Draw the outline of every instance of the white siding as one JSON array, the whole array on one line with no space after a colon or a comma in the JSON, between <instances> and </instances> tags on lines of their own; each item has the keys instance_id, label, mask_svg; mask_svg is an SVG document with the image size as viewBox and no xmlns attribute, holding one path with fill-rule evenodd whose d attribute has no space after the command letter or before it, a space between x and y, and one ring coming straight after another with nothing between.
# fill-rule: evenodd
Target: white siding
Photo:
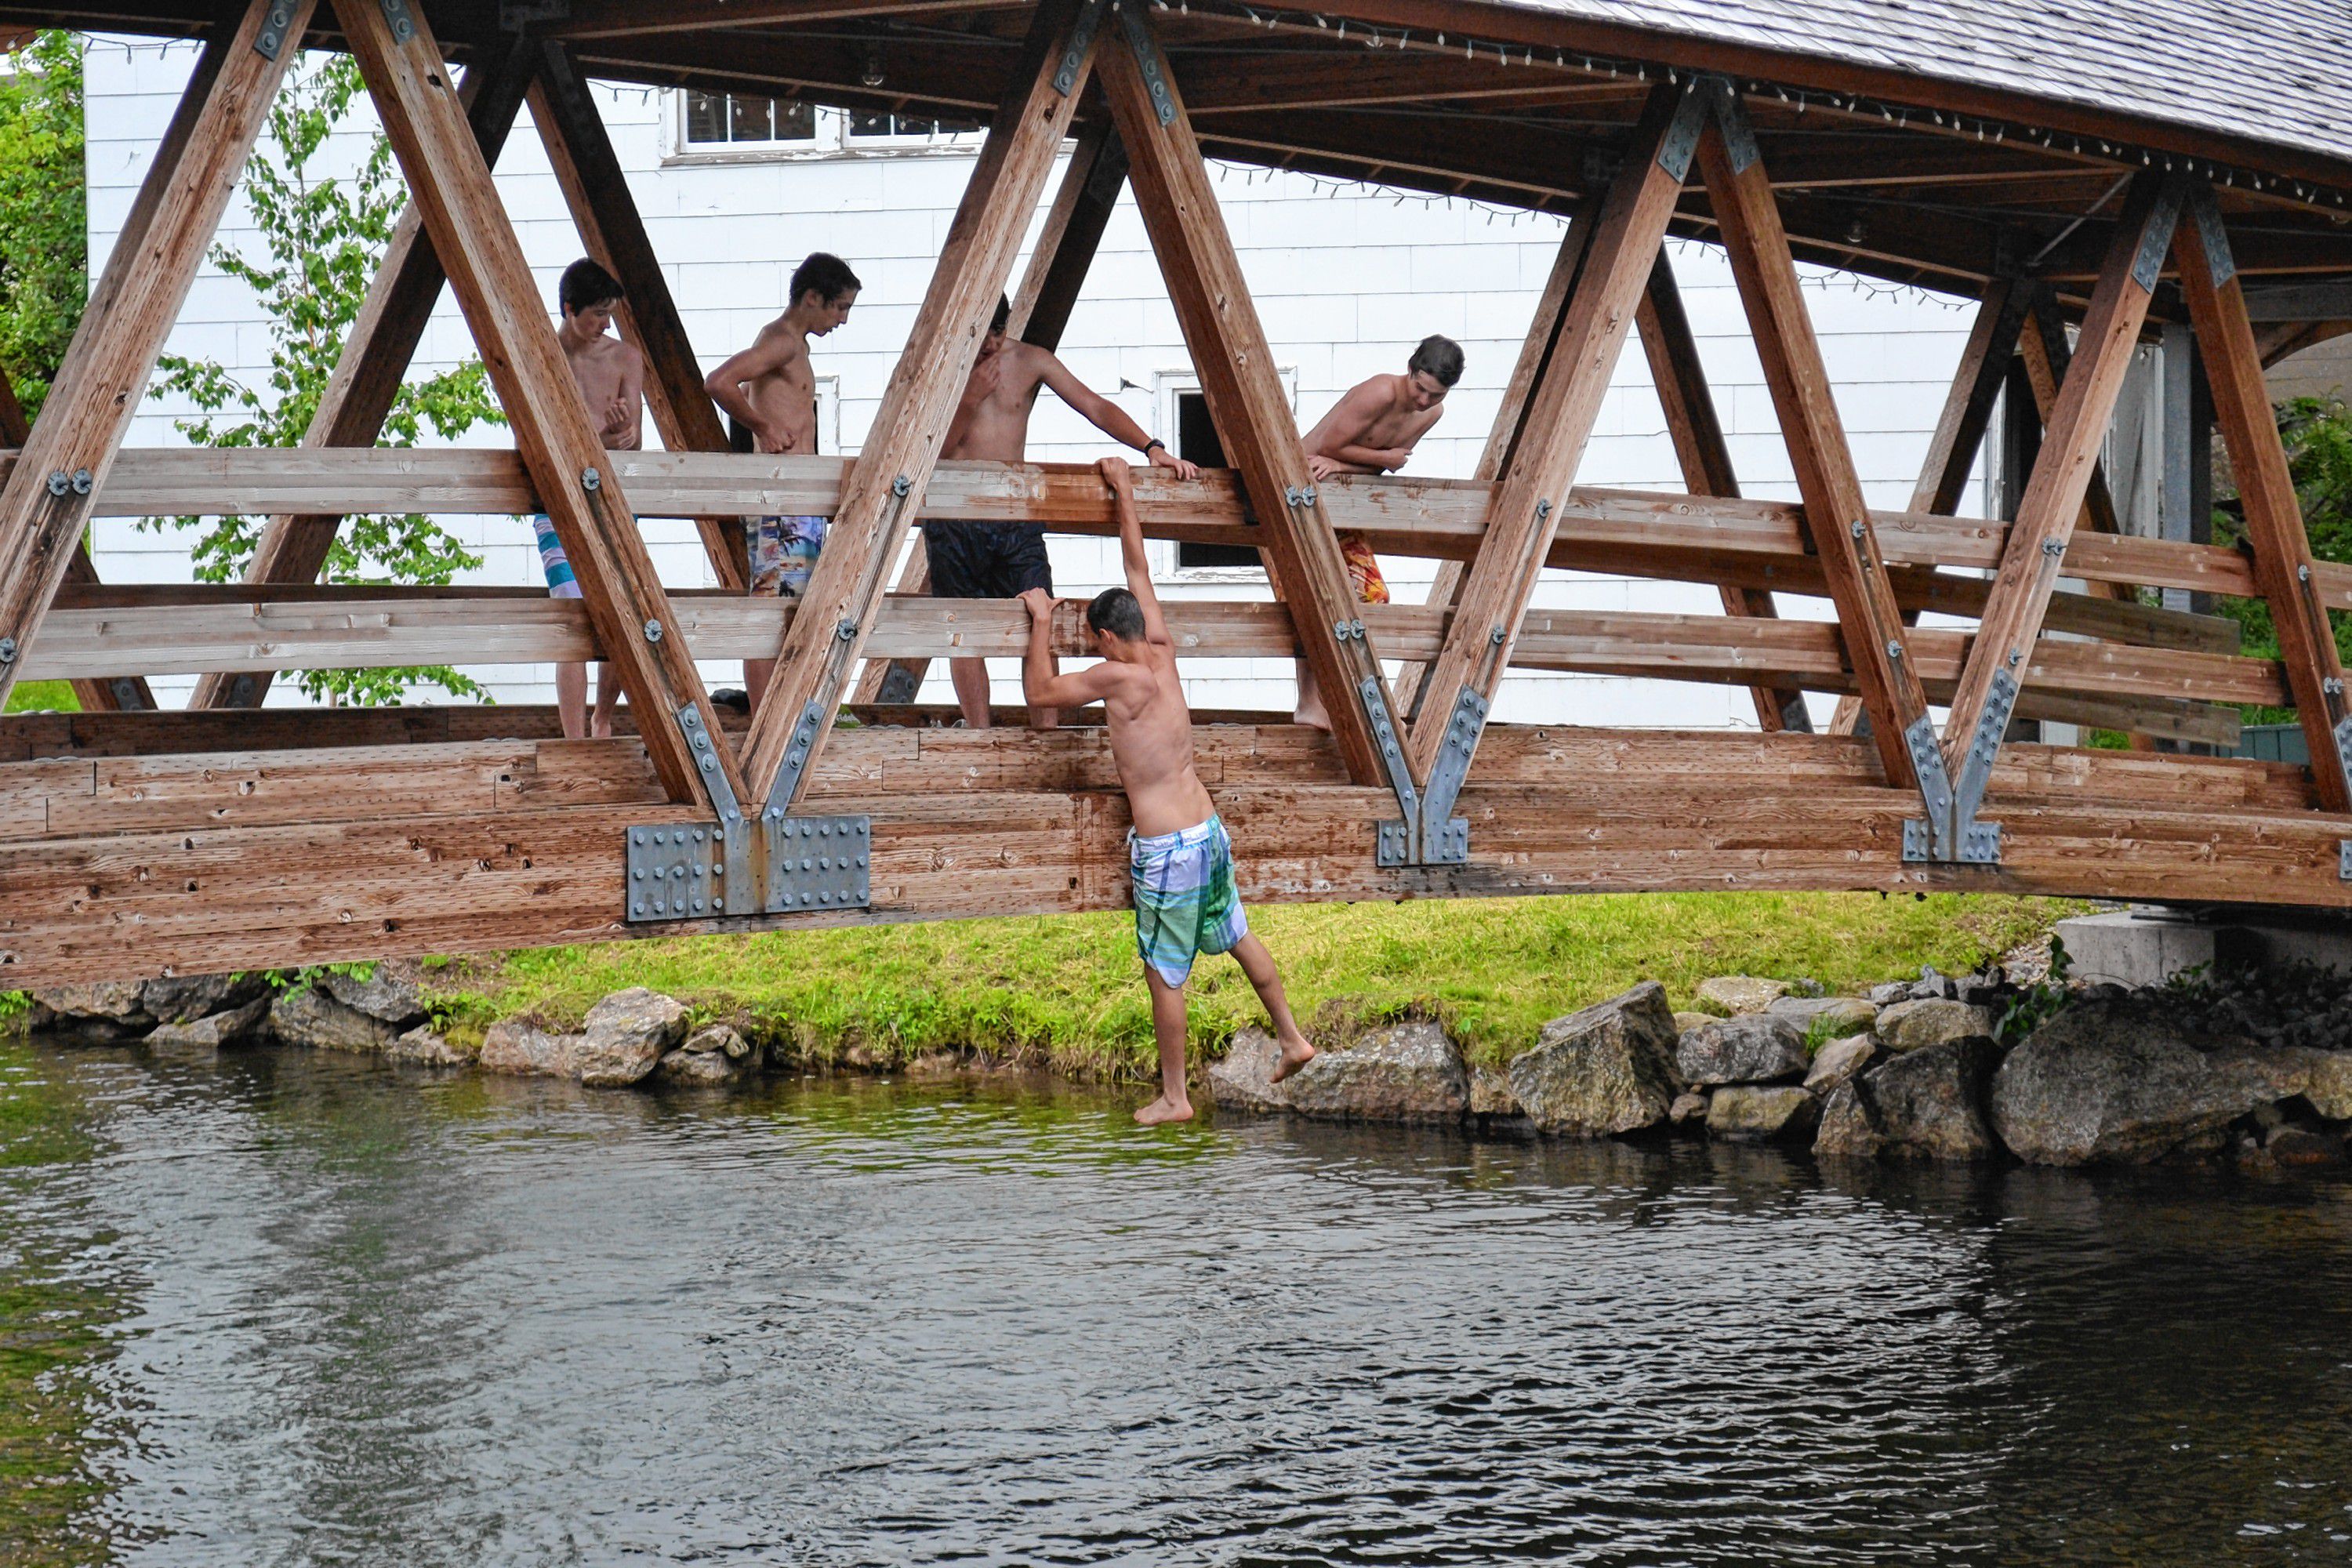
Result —
<instances>
[{"instance_id":1,"label":"white siding","mask_svg":"<svg viewBox=\"0 0 2352 1568\"><path fill-rule=\"evenodd\" d=\"M1399 369L1413 343L1433 331L1462 341L1469 369L1412 471L1459 477L1473 468L1562 228L1558 220L1236 167L1218 168L1217 190L1278 363L1293 374L1303 424L1364 375ZM866 285L852 321L816 349L819 373L837 379L839 437L854 453L907 333L971 163L967 153L721 161L677 159L675 108L661 92L625 88L596 95L705 366L714 364L783 309L789 271L811 249L839 252ZM1905 504L1970 319L1957 300L1809 272L1813 312L1865 483L1876 504ZM1118 398L1147 428L1162 426L1162 384L1192 374L1174 316L1131 201L1120 205L1065 338L1062 355L1083 380ZM88 63L92 265L109 250L194 57L192 47L98 43ZM1793 496L1790 468L1727 266L1712 247L1676 244L1674 254L1745 489L1758 496ZM1606 724L1752 725L1749 700L1738 689L1589 678L1517 676L1498 716ZM1639 348L1629 345L1582 467L1585 483L1680 489L1673 453ZM541 146L526 121L507 147L498 183L546 293L579 247ZM248 367L266 363L267 334L244 287L207 266L170 347ZM1714 613L1712 588L1553 574L1541 592L1547 605ZM97 529L97 564L109 582L184 580L186 551L175 537L110 521ZM1215 661L1191 672L1197 704L1273 708L1290 700L1287 663ZM541 581L526 522L467 518L451 526L488 560L476 580L510 584ZM1087 460L1112 448L1049 395L1034 417L1033 458ZM1087 594L1118 580L1110 542L1062 537L1052 543L1058 589ZM667 580L684 586L709 581L689 526L649 520L644 528ZM479 671L501 700L549 700L552 673L543 666ZM419 363L446 366L470 351L462 320L446 296ZM133 445L176 445L172 405L152 398L133 428ZM1226 575L1170 585L1169 595L1234 597L1264 591ZM1389 563L1401 603L1421 599L1429 563ZM999 700L1017 700L1017 670L1006 660L997 671ZM223 241L255 244L246 218L233 211ZM193 683L170 677L155 683L167 704ZM1783 598L1784 614L1821 614L1826 606ZM942 668L925 697L947 700Z\"/></svg>"}]
</instances>

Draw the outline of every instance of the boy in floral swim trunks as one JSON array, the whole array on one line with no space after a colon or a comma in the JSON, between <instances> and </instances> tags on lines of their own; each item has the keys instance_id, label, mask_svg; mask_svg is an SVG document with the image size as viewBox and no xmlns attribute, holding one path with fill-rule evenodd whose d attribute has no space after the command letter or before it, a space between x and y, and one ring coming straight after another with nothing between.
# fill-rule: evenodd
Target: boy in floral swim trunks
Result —
<instances>
[{"instance_id":1,"label":"boy in floral swim trunks","mask_svg":"<svg viewBox=\"0 0 2352 1568\"><path fill-rule=\"evenodd\" d=\"M785 314L761 330L753 345L726 361L706 378L706 391L761 453L814 453L817 449L816 402L810 339L828 334L845 321L863 285L839 257L815 252L800 264L790 282L791 304ZM829 523L825 517L772 516L745 520L751 595L798 598L804 593ZM772 671L773 659L745 660L745 684L751 707L756 710Z\"/></svg>"},{"instance_id":2,"label":"boy in floral swim trunks","mask_svg":"<svg viewBox=\"0 0 2352 1568\"><path fill-rule=\"evenodd\" d=\"M1348 392L1303 439L1310 475L1318 484L1335 474L1387 472L1402 468L1420 439L1442 418L1444 399L1459 380L1465 363L1462 349L1449 338L1433 334L1414 349L1403 375L1375 375ZM1389 604L1391 595L1368 541L1357 532L1340 531L1336 535L1360 603ZM1330 721L1308 666L1298 661L1297 722L1328 730Z\"/></svg>"},{"instance_id":3,"label":"boy in floral swim trunks","mask_svg":"<svg viewBox=\"0 0 2352 1568\"><path fill-rule=\"evenodd\" d=\"M559 283L559 304L563 319L557 336L606 449L641 449L644 363L638 350L610 334L614 310L625 296L621 285L595 262L584 258L567 268ZM559 662L555 680L559 715L566 739L609 738L619 686L600 663L593 720L587 711L587 670L583 661ZM549 517L535 516L534 530L551 597L577 599L582 595L565 551Z\"/></svg>"},{"instance_id":4,"label":"boy in floral swim trunks","mask_svg":"<svg viewBox=\"0 0 2352 1568\"><path fill-rule=\"evenodd\" d=\"M1280 1082L1304 1067L1317 1053L1295 1023L1276 963L1249 927L1235 888L1229 837L1195 769L1191 717L1178 675L1173 646L1153 590L1127 462L1114 457L1098 464L1118 507L1127 588L1105 591L1088 605L1087 619L1103 662L1068 675L1056 674L1051 645L1053 596L1034 586L1019 595L1033 617L1024 667L1024 697L1032 705L1070 709L1102 700L1115 763L1131 810L1130 857L1138 946L1150 1002L1161 1073L1161 1094L1133 1115L1144 1126L1188 1121L1193 1115L1186 1079L1187 1014L1183 990L1198 953L1233 952L1274 1023L1281 1055L1272 1078Z\"/></svg>"}]
</instances>

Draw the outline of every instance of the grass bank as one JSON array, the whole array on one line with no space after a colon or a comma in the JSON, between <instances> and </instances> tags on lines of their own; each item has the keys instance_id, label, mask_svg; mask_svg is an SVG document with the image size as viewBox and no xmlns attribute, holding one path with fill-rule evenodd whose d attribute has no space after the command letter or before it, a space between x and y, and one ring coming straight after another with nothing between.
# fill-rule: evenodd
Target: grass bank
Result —
<instances>
[{"instance_id":1,"label":"grass bank","mask_svg":"<svg viewBox=\"0 0 2352 1568\"><path fill-rule=\"evenodd\" d=\"M1379 1016L1424 1007L1444 1017L1475 1059L1501 1060L1527 1047L1545 1021L1650 978L1663 982L1680 1006L1701 978L1727 972L1818 979L1835 991L1915 973L1923 963L1958 973L2038 935L2076 903L1984 897L1704 893L1283 907L1252 910L1252 922L1276 955L1302 1017L1338 999ZM1133 952L1131 917L1119 913L642 942L436 962L429 980L450 1009L453 1037L467 1042L496 1018L528 1012L554 1026L572 1026L603 994L635 984L648 985L816 1060L890 1066L940 1049L1019 1056L1087 1077L1143 1077L1152 1059L1149 1014ZM1260 1012L1236 964L1204 960L1192 988L1193 1043L1213 1055Z\"/></svg>"}]
</instances>

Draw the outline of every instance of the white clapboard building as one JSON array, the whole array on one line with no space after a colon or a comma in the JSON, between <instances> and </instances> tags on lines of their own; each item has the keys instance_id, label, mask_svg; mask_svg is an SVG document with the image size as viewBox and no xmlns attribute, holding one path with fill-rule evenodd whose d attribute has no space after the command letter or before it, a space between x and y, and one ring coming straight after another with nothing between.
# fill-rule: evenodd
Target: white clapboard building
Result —
<instances>
[{"instance_id":1,"label":"white clapboard building","mask_svg":"<svg viewBox=\"0 0 2352 1568\"><path fill-rule=\"evenodd\" d=\"M818 347L824 448L855 454L904 340L972 163L975 135L955 124L633 88L598 90L599 101L698 353L712 366L785 307L789 272L812 249L838 252L862 275L866 289L849 323ZM1410 471L1462 477L1472 470L1562 231L1558 219L1236 166L1219 170L1218 194L1302 426L1364 375L1396 369L1424 333L1447 333L1466 348L1468 373ZM1906 505L1969 322L1972 303L1809 269L1811 303L1859 466L1875 505ZM1060 351L1075 372L1181 451L1204 430L1187 352L1130 201L1112 221ZM95 39L87 63L91 265L109 252L195 57L194 46ZM1672 249L1744 488L1753 496L1794 497L1791 471L1726 265L1709 247L1677 243ZM1502 718L1622 725L1753 726L1753 704L1738 689L1522 673L1507 688ZM1641 353L1630 346L1582 466L1582 482L1672 489L1681 479ZM580 245L537 137L520 126L498 166L499 184L548 294ZM245 286L208 265L193 292L170 348L253 371L267 363L266 324ZM1582 608L1717 613L1711 591L1681 584L1553 574L1538 602ZM97 527L94 559L108 582L184 581L188 553L176 533L109 520ZM1288 662L1225 660L1198 669L1191 693L1204 707L1276 709L1291 701ZM471 517L450 523L487 561L475 580L511 585L541 581L527 522ZM1234 596L1259 570L1195 559L1192 547L1158 544L1164 593ZM1034 423L1033 458L1084 461L1114 449L1048 395ZM1117 582L1116 549L1107 541L1065 537L1052 542L1057 587L1076 595ZM710 581L689 524L648 519L643 526L667 580L677 586ZM520 665L471 671L503 701L551 700L551 668ZM463 322L446 296L419 363L446 365L471 352ZM152 397L132 431L133 445L177 445L173 402ZM1428 563L1389 563L1400 602L1423 596ZM223 243L259 248L247 221L231 211ZM1007 660L996 670L998 700L1017 700L1017 670ZM154 684L167 707L193 682L167 676ZM1824 615L1825 605L1783 598L1783 615ZM941 668L925 699L949 700ZM2136 493L2127 471L2117 474L2127 510ZM282 681L273 701L304 700ZM347 157L369 130L359 119Z\"/></svg>"}]
</instances>

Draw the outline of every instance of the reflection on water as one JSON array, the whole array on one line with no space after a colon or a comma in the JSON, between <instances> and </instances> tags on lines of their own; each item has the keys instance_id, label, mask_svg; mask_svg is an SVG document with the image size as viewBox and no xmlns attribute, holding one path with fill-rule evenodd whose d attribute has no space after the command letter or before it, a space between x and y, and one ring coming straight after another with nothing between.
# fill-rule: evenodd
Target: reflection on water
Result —
<instances>
[{"instance_id":1,"label":"reflection on water","mask_svg":"<svg viewBox=\"0 0 2352 1568\"><path fill-rule=\"evenodd\" d=\"M1256 1121L1142 1134L1114 1100L1069 1088L787 1081L748 1101L424 1077L349 1058L257 1053L204 1067L8 1046L0 1060L0 1563L2343 1563L2352 1548L2352 1185L1941 1170L1828 1173L1769 1152L1528 1145Z\"/></svg>"}]
</instances>

